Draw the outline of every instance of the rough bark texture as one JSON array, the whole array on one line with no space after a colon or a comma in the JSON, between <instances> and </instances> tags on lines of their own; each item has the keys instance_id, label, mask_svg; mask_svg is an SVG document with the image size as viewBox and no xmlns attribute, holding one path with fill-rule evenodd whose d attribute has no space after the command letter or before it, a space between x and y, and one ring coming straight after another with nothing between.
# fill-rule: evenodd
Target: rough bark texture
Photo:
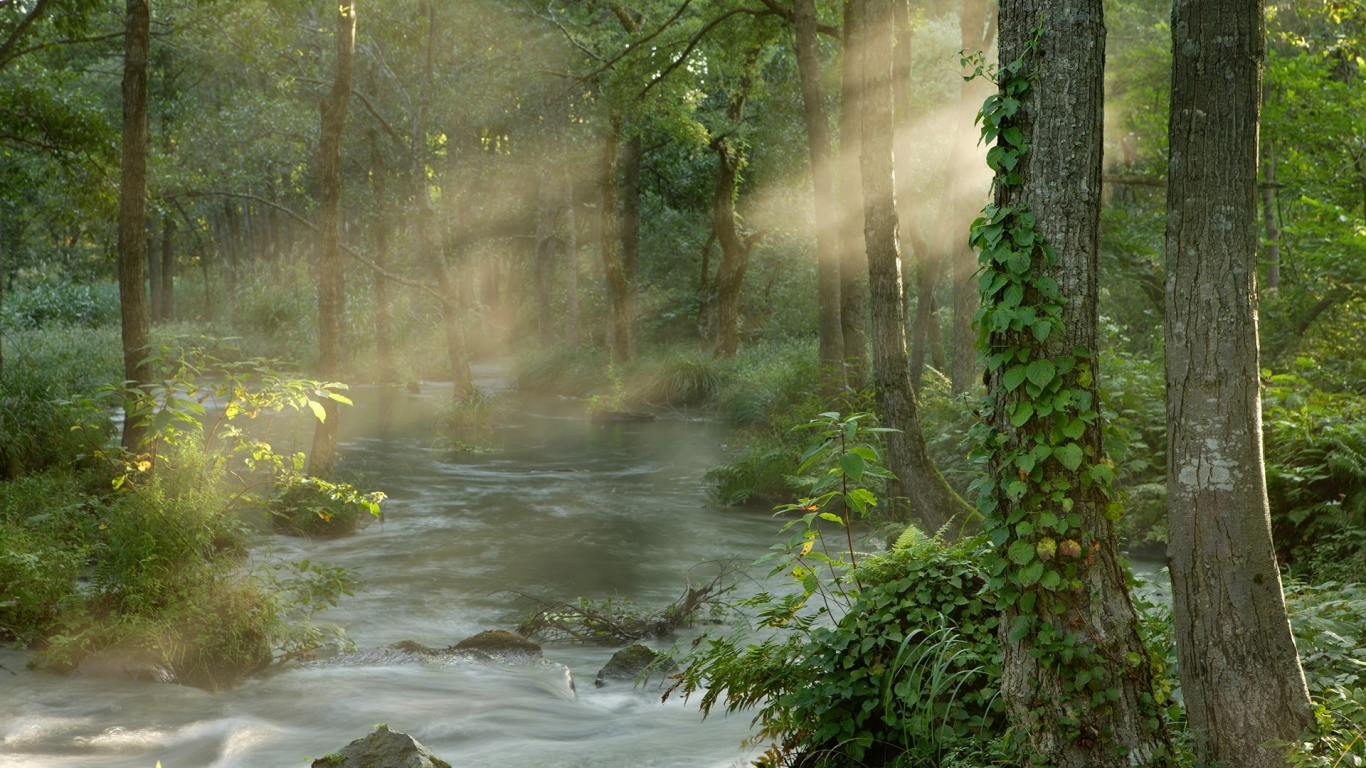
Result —
<instances>
[{"instance_id":1,"label":"rough bark texture","mask_svg":"<svg viewBox=\"0 0 1366 768\"><path fill-rule=\"evenodd\" d=\"M716 278L717 330L716 356L726 358L734 356L739 345L739 309L741 289L748 264L748 248L737 230L734 204L738 172L741 161L739 150L725 137L712 141L712 147L718 158L717 181L713 201L713 225L723 254Z\"/></svg>"},{"instance_id":2,"label":"rough bark texture","mask_svg":"<svg viewBox=\"0 0 1366 768\"><path fill-rule=\"evenodd\" d=\"M150 40L150 9L148 0L126 0L124 75L122 83L123 103L123 124L119 222L117 248L124 370L124 378L134 386L144 386L152 380L151 363L141 362L148 356L150 322L146 278L145 226L146 210L146 168L148 144L147 106L148 102L148 55ZM137 422L125 422L121 444L132 451L141 443L145 430Z\"/></svg>"},{"instance_id":3,"label":"rough bark texture","mask_svg":"<svg viewBox=\"0 0 1366 768\"><path fill-rule=\"evenodd\" d=\"M1180 676L1190 724L1199 733L1198 748L1211 761L1253 768L1286 764L1277 751L1259 746L1269 739L1293 739L1313 724L1310 701L1286 613L1271 534L1262 449L1256 297L1258 132L1260 73L1264 51L1262 2L1176 0L1172 11L1173 50L1168 206L1165 340L1168 420L1168 487L1169 553Z\"/></svg>"},{"instance_id":4,"label":"rough bark texture","mask_svg":"<svg viewBox=\"0 0 1366 768\"><path fill-rule=\"evenodd\" d=\"M887 466L898 478L892 489L893 495L907 498L911 511L931 534L943 529L950 539L959 535L963 527L971 525L975 514L944 480L930 458L918 418L916 398L910 386L902 296L898 264L897 217L893 171L892 58L893 31L891 24L892 0L865 0L866 77L862 106L861 164L864 211L864 235L867 251L874 384L885 426L898 430L887 434Z\"/></svg>"},{"instance_id":5,"label":"rough bark texture","mask_svg":"<svg viewBox=\"0 0 1366 768\"><path fill-rule=\"evenodd\" d=\"M475 392L466 354L456 286L451 279L442 246L434 232L435 218L427 176L427 125L430 108L437 28L436 3L427 3L428 27L423 74L411 148L413 166L412 173L416 210L415 228L419 257L433 274L441 299L444 338L452 376L452 398L461 401ZM445 179L449 192L454 193L454 179Z\"/></svg>"},{"instance_id":6,"label":"rough bark texture","mask_svg":"<svg viewBox=\"0 0 1366 768\"><path fill-rule=\"evenodd\" d=\"M867 266L863 230L862 180L860 167L861 115L861 99L863 87L863 53L862 30L864 0L847 0L844 13L840 132L840 313L847 383L855 389L863 387L867 375L866 328L867 298Z\"/></svg>"},{"instance_id":7,"label":"rough bark texture","mask_svg":"<svg viewBox=\"0 0 1366 768\"><path fill-rule=\"evenodd\" d=\"M795 44L812 173L817 262L819 352L826 395L833 395L843 388L844 339L840 321L840 267L838 211L832 170L830 141L820 67L815 0L795 0L794 8Z\"/></svg>"},{"instance_id":8,"label":"rough bark texture","mask_svg":"<svg viewBox=\"0 0 1366 768\"><path fill-rule=\"evenodd\" d=\"M325 381L335 380L338 375L343 352L342 329L341 200L342 187L340 142L350 98L356 19L355 2L337 5L336 56L334 80L330 92L320 100L320 126L318 157L320 191L318 211L318 316L320 353L318 376ZM325 416L316 428L309 458L308 474L325 479L332 477L338 431L339 409L335 401L324 398L322 402Z\"/></svg>"},{"instance_id":9,"label":"rough bark texture","mask_svg":"<svg viewBox=\"0 0 1366 768\"><path fill-rule=\"evenodd\" d=\"M605 135L601 165L599 219L599 243L608 295L610 316L609 333L613 361L620 363L630 361L632 354L632 320L630 312L629 283L619 254L617 183L617 160L621 125L619 119L614 119Z\"/></svg>"},{"instance_id":10,"label":"rough bark texture","mask_svg":"<svg viewBox=\"0 0 1366 768\"><path fill-rule=\"evenodd\" d=\"M1031 84L1016 120L1030 149L1020 161L1021 185L996 189L999 205L1025 206L1037 217L1036 230L1057 252L1057 263L1050 268L1037 258L1035 267L1056 280L1065 299L1064 328L1051 334L1043 348L1050 357L1070 356L1078 345L1090 351L1077 366L1090 365L1091 381L1073 374L1067 386L1089 389L1093 403L1099 402L1095 353L1098 347L1098 248L1102 166L1105 33L1101 0L1004 0L1000 10L1000 59L1002 66L1023 56L1034 26L1045 19L1038 50L1025 61ZM1163 765L1169 745L1153 711L1144 709L1144 698L1152 693L1151 674L1147 664L1129 665L1124 659L1148 657L1139 637L1113 523L1104 515L1105 498L1101 489L1084 490L1078 473L1058 470L1071 485L1072 510L1092 539L1087 557L1079 558L1077 577L1085 587L1078 593L1044 593L1034 613L1039 627L1046 625L1114 663L1112 681L1119 698L1098 707L1092 704L1091 691L1068 692L1069 680L1048 657L1035 657L1037 629L1013 641L1007 632L1021 609L1017 603L1004 611L1002 623L1002 694L1013 721L1025 729L1026 750L1050 765L1073 768ZM1001 381L1004 366L992 374L988 387L996 396L995 429L1016 446L1021 436L1006 416L1012 395ZM1098 419L1087 426L1080 440L1090 461L1103 461L1102 426ZM1066 721L1080 714L1079 739L1069 734Z\"/></svg>"},{"instance_id":11,"label":"rough bark texture","mask_svg":"<svg viewBox=\"0 0 1366 768\"><path fill-rule=\"evenodd\" d=\"M390 223L386 186L387 169L378 139L378 131L372 127L366 132L370 156L370 175L373 197L371 222L374 232L375 251L374 262L376 269L374 276L375 328L375 339L379 381L385 383L395 381L397 377L393 362L390 328L390 309L388 293L388 280L382 274L381 270L387 271L389 250L388 229ZM371 93L375 91L372 68L371 73Z\"/></svg>"},{"instance_id":12,"label":"rough bark texture","mask_svg":"<svg viewBox=\"0 0 1366 768\"><path fill-rule=\"evenodd\" d=\"M894 142L896 193L899 233L902 254L901 271L904 319L909 335L911 385L915 392L919 393L928 339L928 325L933 312L937 253L926 240L920 206L916 204L912 169L916 136L913 125L916 115L912 99L912 75L914 66L910 0L893 0L893 21L895 32L893 60L894 106ZM916 298L914 315L910 317L912 296Z\"/></svg>"},{"instance_id":13,"label":"rough bark texture","mask_svg":"<svg viewBox=\"0 0 1366 768\"><path fill-rule=\"evenodd\" d=\"M951 234L947 256L952 268L953 319L951 377L951 392L956 395L966 392L981 378L974 346L977 334L972 325L980 300L974 277L977 266L974 252L969 244L966 229ZM994 26L987 28L988 0L963 0L960 12L960 35L962 50L969 53L987 48L991 43ZM971 220L972 216L979 208L980 199L974 197L961 177L960 158L964 153L964 142L956 140L951 150L949 169L953 177L950 184L951 206L949 216L952 221ZM985 96L974 83L961 82L959 95L960 105L966 115L970 110L965 108Z\"/></svg>"}]
</instances>

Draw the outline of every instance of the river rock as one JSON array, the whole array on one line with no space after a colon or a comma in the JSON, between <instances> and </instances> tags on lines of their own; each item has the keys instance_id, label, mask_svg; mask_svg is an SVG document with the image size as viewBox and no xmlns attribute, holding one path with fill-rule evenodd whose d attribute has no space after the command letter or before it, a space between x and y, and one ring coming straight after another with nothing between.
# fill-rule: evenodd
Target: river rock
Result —
<instances>
[{"instance_id":1,"label":"river rock","mask_svg":"<svg viewBox=\"0 0 1366 768\"><path fill-rule=\"evenodd\" d=\"M664 658L664 654L641 644L634 644L616 652L598 674L594 686L601 687L614 683L634 683L649 666ZM678 666L670 660L654 671L652 676L662 685L663 677L676 671Z\"/></svg>"},{"instance_id":2,"label":"river rock","mask_svg":"<svg viewBox=\"0 0 1366 768\"><path fill-rule=\"evenodd\" d=\"M500 630L488 630L465 639L453 646L454 650L479 651L495 657L510 656L527 656L538 657L542 655L541 646L516 633Z\"/></svg>"},{"instance_id":3,"label":"river rock","mask_svg":"<svg viewBox=\"0 0 1366 768\"><path fill-rule=\"evenodd\" d=\"M338 753L331 753L313 761L312 768L451 768L450 764L442 760L408 734L392 731L385 725L378 725L374 732L365 737L353 741Z\"/></svg>"}]
</instances>

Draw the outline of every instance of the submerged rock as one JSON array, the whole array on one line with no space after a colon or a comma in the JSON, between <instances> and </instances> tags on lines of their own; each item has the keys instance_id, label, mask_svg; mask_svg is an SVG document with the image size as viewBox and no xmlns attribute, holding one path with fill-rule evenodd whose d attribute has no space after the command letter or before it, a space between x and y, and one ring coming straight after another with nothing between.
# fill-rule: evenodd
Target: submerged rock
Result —
<instances>
[{"instance_id":1,"label":"submerged rock","mask_svg":"<svg viewBox=\"0 0 1366 768\"><path fill-rule=\"evenodd\" d=\"M500 630L488 630L465 639L453 646L453 650L477 651L496 656L527 656L538 657L542 656L541 646L516 633Z\"/></svg>"},{"instance_id":2,"label":"submerged rock","mask_svg":"<svg viewBox=\"0 0 1366 768\"><path fill-rule=\"evenodd\" d=\"M312 768L451 768L450 764L442 760L408 734L392 731L385 725L378 725L373 733L351 742L338 753L331 753L313 761Z\"/></svg>"},{"instance_id":3,"label":"submerged rock","mask_svg":"<svg viewBox=\"0 0 1366 768\"><path fill-rule=\"evenodd\" d=\"M636 643L616 652L598 674L595 681L596 687L602 687L614 683L634 683L648 667L665 658L664 654L641 644ZM652 671L652 679L662 685L665 677L679 669L673 660L664 662L660 667Z\"/></svg>"}]
</instances>

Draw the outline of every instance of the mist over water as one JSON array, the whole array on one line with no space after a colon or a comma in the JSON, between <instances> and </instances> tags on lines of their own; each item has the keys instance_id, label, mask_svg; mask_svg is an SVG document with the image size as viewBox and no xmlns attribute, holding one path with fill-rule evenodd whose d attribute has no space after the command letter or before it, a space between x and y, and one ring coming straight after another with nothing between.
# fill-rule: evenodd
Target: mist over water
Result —
<instances>
[{"instance_id":1,"label":"mist over water","mask_svg":"<svg viewBox=\"0 0 1366 768\"><path fill-rule=\"evenodd\" d=\"M354 390L355 407L342 410L344 468L389 495L385 519L359 535L330 541L270 536L253 554L258 558L310 559L352 568L365 591L320 618L344 627L361 650L406 639L441 648L485 629L512 629L525 607L509 590L550 598L629 596L646 608L661 607L681 594L692 569L693 582L710 580L716 568L697 564L733 555L752 561L773 542L774 524L766 511L713 508L706 497L701 474L721 459L728 432L716 424L669 414L654 422L596 426L582 419L582 403L522 398L500 428L461 438L496 450L480 453L450 451L433 440L432 417L449 392L434 384L416 396L395 388ZM544 656L572 670L576 693L554 666L520 668L467 663L291 664L217 694L182 686L75 679L25 669L28 651L0 650L0 734L0 768L82 767L151 768L289 766L334 751L381 723L413 735L452 765L623 766L729 766L741 761L750 715L701 719L696 706L619 686L597 690L592 680L614 649L550 644ZM483 385L499 372L485 369Z\"/></svg>"}]
</instances>

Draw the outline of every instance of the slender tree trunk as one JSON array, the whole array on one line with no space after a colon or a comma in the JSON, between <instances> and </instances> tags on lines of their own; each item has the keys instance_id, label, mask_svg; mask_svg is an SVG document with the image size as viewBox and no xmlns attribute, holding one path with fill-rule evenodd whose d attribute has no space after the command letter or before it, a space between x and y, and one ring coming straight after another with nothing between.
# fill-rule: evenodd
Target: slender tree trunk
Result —
<instances>
[{"instance_id":1,"label":"slender tree trunk","mask_svg":"<svg viewBox=\"0 0 1366 768\"><path fill-rule=\"evenodd\" d=\"M1015 344L1034 354L1036 361L1072 357L1077 363L1060 378L1076 402L1093 405L1065 405L1058 412L1080 425L1082 432L1069 447L1082 449L1072 469L1061 458L1045 457L1047 475L1035 487L1064 489L1058 503L1075 516L1053 564L1081 584L1073 590L1038 588L1007 606L1002 615L1002 696L1034 764L1073 768L1125 768L1166 764L1170 748L1154 700L1148 653L1140 640L1106 490L1091 468L1109 466L1103 450L1101 419L1084 420L1081 415L1098 405L1098 258L1102 168L1105 35L1102 0L1005 0L1001 4L1001 70L1024 55L1042 18L1038 49L1024 61L1030 85L1009 125L1019 129L1028 148L1018 164L1019 185L997 185L995 204L1032 213L1037 234L1057 252L1054 264L1036 253L1030 270L1055 282L1064 300L1061 328L1055 323L1045 341L1009 328L991 334L992 349ZM989 417L1002 451L1030 444L1047 415L1016 425L1009 416L1022 391L1005 383L1007 365L993 369L988 385L996 404ZM1078 663L1097 658L1106 662L1085 672L1111 692L1098 705L1089 686L1078 684ZM1028 476L1023 469L992 464L997 484ZM1031 510L1002 492L999 514L1012 521L1014 512ZM1032 540L1017 528L1018 542ZM1035 562L1047 562L1041 548Z\"/></svg>"},{"instance_id":2,"label":"slender tree trunk","mask_svg":"<svg viewBox=\"0 0 1366 768\"><path fill-rule=\"evenodd\" d=\"M716 357L727 358L735 356L739 344L739 316L740 294L748 264L748 248L740 236L736 225L734 204L738 173L742 159L738 150L727 137L712 141L712 147L718 158L717 183L713 200L713 225L723 253L716 280L717 330Z\"/></svg>"},{"instance_id":3,"label":"slender tree trunk","mask_svg":"<svg viewBox=\"0 0 1366 768\"><path fill-rule=\"evenodd\" d=\"M600 179L599 242L608 294L609 310L608 332L613 360L618 363L628 362L632 355L632 321L630 313L629 284L619 253L620 242L618 234L617 168L618 146L621 127L620 118L613 118L604 139Z\"/></svg>"},{"instance_id":4,"label":"slender tree trunk","mask_svg":"<svg viewBox=\"0 0 1366 768\"><path fill-rule=\"evenodd\" d=\"M320 100L320 128L318 150L320 190L318 213L318 276L319 376L327 382L338 377L342 356L342 279L340 246L341 204L341 141L351 90L356 20L355 2L351 1L338 6L335 75L329 94ZM307 470L311 476L329 480L333 470L338 432L339 410L336 401L324 398L322 402L325 418L316 426Z\"/></svg>"},{"instance_id":5,"label":"slender tree trunk","mask_svg":"<svg viewBox=\"0 0 1366 768\"><path fill-rule=\"evenodd\" d=\"M162 320L161 293L161 264L160 255L154 235L149 231L146 242L147 267L149 290L149 317L152 324ZM170 220L169 214L162 214L163 223ZM163 225L163 238L165 229Z\"/></svg>"},{"instance_id":6,"label":"slender tree trunk","mask_svg":"<svg viewBox=\"0 0 1366 768\"><path fill-rule=\"evenodd\" d=\"M893 47L892 0L864 0L866 37L865 84L862 102L861 168L864 212L864 238L867 250L874 383L885 426L898 430L887 434L887 466L897 476L892 495L906 497L911 511L930 533L942 531L950 538L956 538L964 527L973 527L976 515L945 481L930 458L918 418L916 399L910 384L899 268L898 224L894 185L892 61Z\"/></svg>"},{"instance_id":7,"label":"slender tree trunk","mask_svg":"<svg viewBox=\"0 0 1366 768\"><path fill-rule=\"evenodd\" d=\"M124 378L131 386L145 387L152 379L151 363L143 361L149 354L150 323L145 270L146 166L149 137L147 119L148 91L148 61L150 38L150 9L148 0L126 0L125 53L123 81L123 124L118 245L118 264L124 370ZM125 421L122 442L124 449L137 450L145 433L145 427L138 418Z\"/></svg>"},{"instance_id":8,"label":"slender tree trunk","mask_svg":"<svg viewBox=\"0 0 1366 768\"><path fill-rule=\"evenodd\" d=\"M386 179L387 169L378 139L378 131L372 127L366 132L370 156L370 174L373 197L371 224L374 230L375 251L374 262L378 269L374 274L375 336L379 382L386 383L396 381L397 375L394 369L390 331L390 309L387 280L378 270L388 270L389 232L390 220L387 200ZM376 92L372 67L370 88L371 94Z\"/></svg>"},{"instance_id":9,"label":"slender tree trunk","mask_svg":"<svg viewBox=\"0 0 1366 768\"><path fill-rule=\"evenodd\" d=\"M1256 301L1258 124L1264 39L1263 2L1175 0L1172 20L1173 42L1167 244L1166 321L1165 331L1168 423L1168 494L1169 554L1180 677L1190 723L1198 735L1197 748L1208 761L1255 768L1286 765L1279 751L1260 746L1270 739L1293 740L1314 724L1311 704L1286 613L1271 532L1263 462Z\"/></svg>"},{"instance_id":10,"label":"slender tree trunk","mask_svg":"<svg viewBox=\"0 0 1366 768\"><path fill-rule=\"evenodd\" d=\"M538 181L536 235L533 266L539 339L542 348L549 349L555 344L557 335L553 315L553 283L556 242L556 231L561 203L558 199L560 183L554 164L558 162L559 133L562 129L560 117L562 100L554 93L551 85L545 84L542 96L543 131L540 168Z\"/></svg>"},{"instance_id":11,"label":"slender tree trunk","mask_svg":"<svg viewBox=\"0 0 1366 768\"><path fill-rule=\"evenodd\" d=\"M968 242L968 234L965 228L951 234L947 259L951 264L953 313L951 378L951 391L955 396L968 392L981 375L975 345L977 334L973 326L973 318L981 303L974 277L977 268L975 255ZM955 140L951 147L948 171L952 180L949 186L952 204L949 215L951 221L972 220L982 202L963 179L962 158L972 152L964 141ZM994 33L986 31L989 0L963 0L960 12L960 40L963 51L970 53L987 48ZM960 107L965 115L969 113L968 105L980 100L974 83L960 82L959 99Z\"/></svg>"},{"instance_id":12,"label":"slender tree trunk","mask_svg":"<svg viewBox=\"0 0 1366 768\"><path fill-rule=\"evenodd\" d=\"M632 339L635 335L634 328L639 287L639 270L641 227L641 190L640 177L643 160L642 138L636 133L622 145L621 160L621 252L622 266L627 282L627 306L632 326Z\"/></svg>"},{"instance_id":13,"label":"slender tree trunk","mask_svg":"<svg viewBox=\"0 0 1366 768\"><path fill-rule=\"evenodd\" d=\"M1276 217L1276 166L1273 146L1268 142L1263 145L1263 156L1262 161L1264 185L1261 190L1262 214L1265 241L1264 250L1268 277L1267 288L1272 293L1280 288L1280 234Z\"/></svg>"},{"instance_id":14,"label":"slender tree trunk","mask_svg":"<svg viewBox=\"0 0 1366 768\"><path fill-rule=\"evenodd\" d=\"M466 399L475 392L468 362L456 293L441 246L434 233L434 215L427 176L427 124L431 98L437 28L436 3L427 3L428 37L426 42L425 61L411 148L413 158L412 179L415 189L416 220L415 225L418 252L435 278L441 298L444 336L452 373L453 397L457 401ZM455 179L445 179L445 183L453 187Z\"/></svg>"},{"instance_id":15,"label":"slender tree trunk","mask_svg":"<svg viewBox=\"0 0 1366 768\"><path fill-rule=\"evenodd\" d=\"M866 324L868 287L866 282L868 271L863 233L864 220L860 160L860 146L862 127L863 55L863 0L846 0L844 16L840 131L840 312L847 383L856 390L863 386L867 375Z\"/></svg>"},{"instance_id":16,"label":"slender tree trunk","mask_svg":"<svg viewBox=\"0 0 1366 768\"><path fill-rule=\"evenodd\" d=\"M812 174L817 261L818 325L823 388L828 398L844 388L844 342L840 319L840 277L839 222L831 160L831 149L819 55L815 0L794 0L796 51Z\"/></svg>"},{"instance_id":17,"label":"slender tree trunk","mask_svg":"<svg viewBox=\"0 0 1366 768\"><path fill-rule=\"evenodd\" d=\"M565 255L565 277L566 307L564 343L571 350L577 350L580 345L578 288L579 255L578 250L577 214L574 181L570 169L566 167L562 179L564 191L565 224L566 230Z\"/></svg>"},{"instance_id":18,"label":"slender tree trunk","mask_svg":"<svg viewBox=\"0 0 1366 768\"><path fill-rule=\"evenodd\" d=\"M159 316L162 320L170 321L175 319L174 298L173 290L175 273L174 250L174 233L176 228L173 217L169 214L163 215L160 263L160 267L158 271L159 284L155 286L154 290L160 293L160 311Z\"/></svg>"}]
</instances>

